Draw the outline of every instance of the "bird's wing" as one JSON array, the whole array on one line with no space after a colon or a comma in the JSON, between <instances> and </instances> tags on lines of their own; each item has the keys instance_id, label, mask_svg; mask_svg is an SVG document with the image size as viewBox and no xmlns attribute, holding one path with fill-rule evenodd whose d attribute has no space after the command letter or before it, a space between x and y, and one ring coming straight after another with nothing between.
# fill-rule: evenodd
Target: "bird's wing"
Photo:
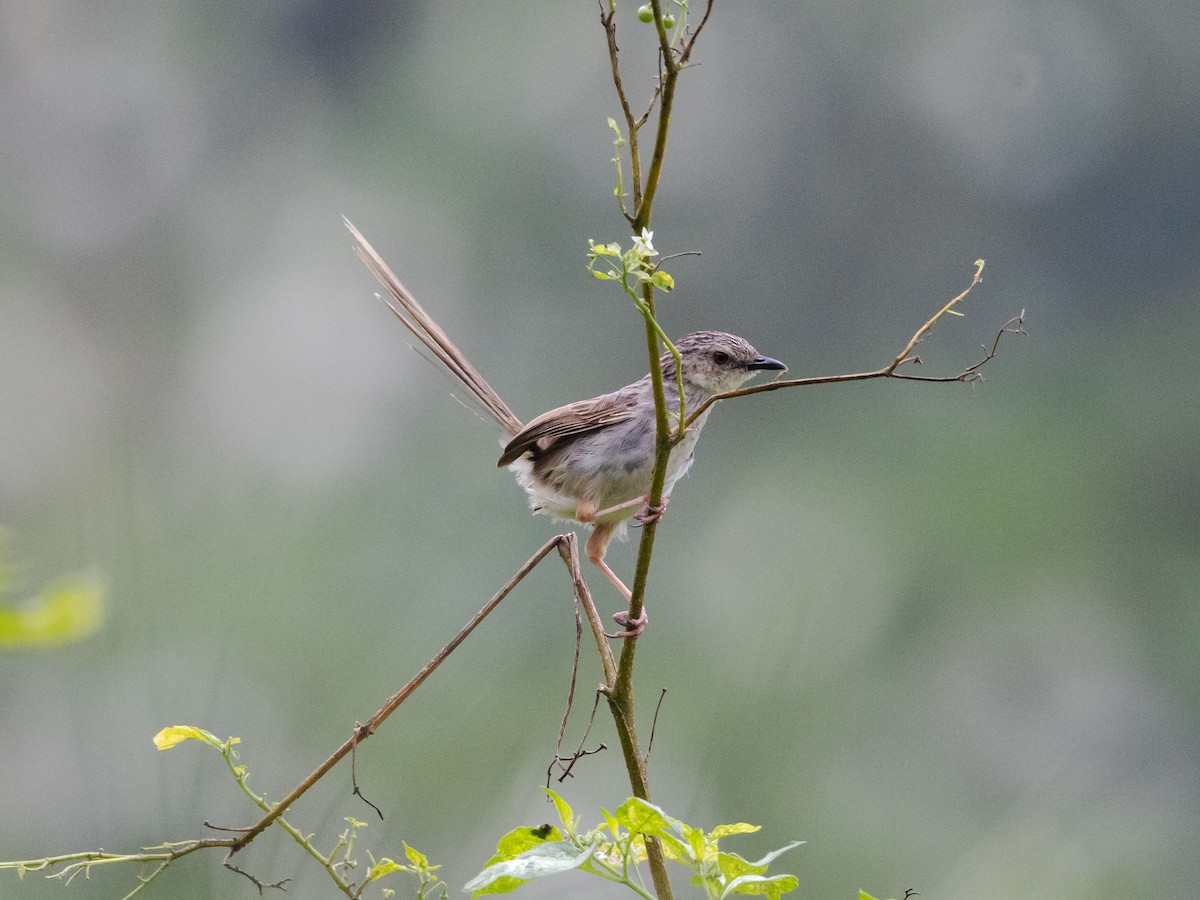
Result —
<instances>
[{"instance_id":1,"label":"bird's wing","mask_svg":"<svg viewBox=\"0 0 1200 900\"><path fill-rule=\"evenodd\" d=\"M563 440L568 440L632 419L637 412L637 392L626 389L565 405L542 414L529 422L505 447L497 465L502 468L515 461L525 452L532 451L536 454Z\"/></svg>"}]
</instances>

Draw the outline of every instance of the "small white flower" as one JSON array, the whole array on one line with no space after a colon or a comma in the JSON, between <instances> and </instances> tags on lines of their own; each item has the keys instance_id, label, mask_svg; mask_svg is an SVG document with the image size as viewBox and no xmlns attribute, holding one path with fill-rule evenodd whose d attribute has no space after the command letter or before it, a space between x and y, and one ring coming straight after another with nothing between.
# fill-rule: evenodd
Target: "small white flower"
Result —
<instances>
[{"instance_id":1,"label":"small white flower","mask_svg":"<svg viewBox=\"0 0 1200 900\"><path fill-rule=\"evenodd\" d=\"M652 245L653 232L645 228L643 228L640 236L633 236L633 250L637 255L647 258L658 255L658 251Z\"/></svg>"}]
</instances>

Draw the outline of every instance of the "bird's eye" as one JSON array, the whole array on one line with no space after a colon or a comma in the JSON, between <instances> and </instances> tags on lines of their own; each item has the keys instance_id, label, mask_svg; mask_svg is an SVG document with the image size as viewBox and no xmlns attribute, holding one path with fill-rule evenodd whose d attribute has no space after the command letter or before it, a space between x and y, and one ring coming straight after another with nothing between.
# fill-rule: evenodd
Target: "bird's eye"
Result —
<instances>
[{"instance_id":1,"label":"bird's eye","mask_svg":"<svg viewBox=\"0 0 1200 900\"><path fill-rule=\"evenodd\" d=\"M719 365L725 365L729 363L730 359L729 354L723 351L715 351L712 357L715 363Z\"/></svg>"}]
</instances>

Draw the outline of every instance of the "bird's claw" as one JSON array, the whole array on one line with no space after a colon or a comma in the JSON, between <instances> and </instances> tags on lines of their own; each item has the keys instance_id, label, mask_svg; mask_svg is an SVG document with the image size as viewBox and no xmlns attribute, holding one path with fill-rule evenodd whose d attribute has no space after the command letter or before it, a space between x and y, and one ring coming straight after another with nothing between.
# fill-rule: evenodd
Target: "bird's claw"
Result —
<instances>
[{"instance_id":1,"label":"bird's claw","mask_svg":"<svg viewBox=\"0 0 1200 900\"><path fill-rule=\"evenodd\" d=\"M613 620L625 630L617 633L606 633L606 637L614 639L626 639L640 636L648 623L648 616L643 608L641 615L636 619L632 619L627 610L612 615Z\"/></svg>"},{"instance_id":2,"label":"bird's claw","mask_svg":"<svg viewBox=\"0 0 1200 900\"><path fill-rule=\"evenodd\" d=\"M662 517L669 502L669 498L663 497L660 504L656 506L652 506L648 502L633 516L640 524L644 525L658 522Z\"/></svg>"}]
</instances>

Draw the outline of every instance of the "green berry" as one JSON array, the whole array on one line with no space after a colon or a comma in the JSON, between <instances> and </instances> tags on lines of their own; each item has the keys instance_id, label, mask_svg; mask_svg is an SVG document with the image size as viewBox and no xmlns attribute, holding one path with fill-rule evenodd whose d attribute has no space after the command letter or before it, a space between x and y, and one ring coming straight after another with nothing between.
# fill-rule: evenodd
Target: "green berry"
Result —
<instances>
[{"instance_id":1,"label":"green berry","mask_svg":"<svg viewBox=\"0 0 1200 900\"><path fill-rule=\"evenodd\" d=\"M654 17L653 10L649 4L647 4L640 7L637 12L637 16L640 21L644 23L650 23L654 21Z\"/></svg>"},{"instance_id":2,"label":"green berry","mask_svg":"<svg viewBox=\"0 0 1200 900\"><path fill-rule=\"evenodd\" d=\"M663 23L666 29L669 30L675 28L676 20L674 15L668 13L663 16Z\"/></svg>"}]
</instances>

